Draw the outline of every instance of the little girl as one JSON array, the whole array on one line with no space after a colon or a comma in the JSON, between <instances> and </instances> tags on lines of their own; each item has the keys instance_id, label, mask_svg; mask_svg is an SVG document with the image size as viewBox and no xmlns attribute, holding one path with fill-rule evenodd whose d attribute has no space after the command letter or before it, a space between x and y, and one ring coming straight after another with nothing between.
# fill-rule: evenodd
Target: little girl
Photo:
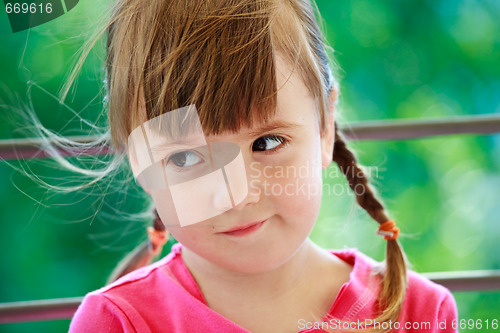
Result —
<instances>
[{"instance_id":1,"label":"little girl","mask_svg":"<svg viewBox=\"0 0 500 333\"><path fill-rule=\"evenodd\" d=\"M453 332L452 323L457 314L454 300L449 291L406 269L405 258L397 239L400 232L372 191L354 156L338 133L334 115L338 89L330 68L324 40L315 17L314 5L307 0L118 0L107 28L107 86L109 94L109 117L112 140L118 151L125 151L138 184L151 196L159 216L167 231L179 242L166 257L155 263L127 274L108 286L87 295L73 318L70 332L336 332L340 331L411 332ZM386 261L381 265L355 250L329 251L319 248L308 237L320 210L322 179L321 172L334 160L356 193L357 202L378 224L378 233L387 240Z\"/></svg>"}]
</instances>

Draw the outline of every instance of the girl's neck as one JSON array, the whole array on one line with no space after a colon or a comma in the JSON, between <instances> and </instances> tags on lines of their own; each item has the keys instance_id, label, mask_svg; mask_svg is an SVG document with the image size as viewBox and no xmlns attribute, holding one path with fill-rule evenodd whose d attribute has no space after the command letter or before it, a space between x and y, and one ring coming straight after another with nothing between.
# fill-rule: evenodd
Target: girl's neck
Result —
<instances>
[{"instance_id":1,"label":"girl's neck","mask_svg":"<svg viewBox=\"0 0 500 333\"><path fill-rule=\"evenodd\" d=\"M210 308L232 321L252 332L296 332L298 328L298 321L314 322L320 320L328 313L342 285L348 281L352 267L335 256L319 248L307 239L300 247L293 257L275 270L258 274L245 274L225 270L210 263L185 248L182 253L185 262L195 278Z\"/></svg>"},{"instance_id":2,"label":"girl's neck","mask_svg":"<svg viewBox=\"0 0 500 333\"><path fill-rule=\"evenodd\" d=\"M186 248L182 248L182 256L187 266L196 280L208 303L213 299L240 299L246 302L259 301L286 298L291 294L300 290L300 286L311 285L311 277L317 273L316 268L321 267L324 262L329 260L325 256L325 251L321 250L307 238L292 258L279 267L271 271L253 274L231 271L209 262Z\"/></svg>"}]
</instances>

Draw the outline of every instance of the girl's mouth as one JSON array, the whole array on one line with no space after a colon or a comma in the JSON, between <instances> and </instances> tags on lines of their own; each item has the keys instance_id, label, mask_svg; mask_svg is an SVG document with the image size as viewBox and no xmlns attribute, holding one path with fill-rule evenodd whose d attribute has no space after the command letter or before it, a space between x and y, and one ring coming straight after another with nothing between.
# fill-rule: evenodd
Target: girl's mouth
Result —
<instances>
[{"instance_id":1,"label":"girl's mouth","mask_svg":"<svg viewBox=\"0 0 500 333\"><path fill-rule=\"evenodd\" d=\"M244 236L252 233L258 230L267 220L267 219L262 221L250 223L243 226L236 227L223 232L220 232L220 234L231 236L238 237Z\"/></svg>"}]
</instances>

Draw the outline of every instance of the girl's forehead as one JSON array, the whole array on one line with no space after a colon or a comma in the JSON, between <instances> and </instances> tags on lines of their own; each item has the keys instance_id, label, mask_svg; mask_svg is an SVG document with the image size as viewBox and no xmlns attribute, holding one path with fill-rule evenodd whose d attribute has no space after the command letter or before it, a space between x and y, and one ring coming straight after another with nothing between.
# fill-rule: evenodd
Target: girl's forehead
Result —
<instances>
[{"instance_id":1,"label":"girl's forehead","mask_svg":"<svg viewBox=\"0 0 500 333\"><path fill-rule=\"evenodd\" d=\"M251 122L247 123L241 130L246 131L253 134L257 131L267 131L275 129L292 129L298 127L295 125L300 124L309 113L314 114L319 118L319 113L317 100L306 86L303 79L295 67L278 54L276 59L277 102L275 111L273 109L267 120L255 119Z\"/></svg>"},{"instance_id":2,"label":"girl's forehead","mask_svg":"<svg viewBox=\"0 0 500 333\"><path fill-rule=\"evenodd\" d=\"M254 140L258 137L270 133L285 133L290 134L300 130L307 124L298 122L297 119L282 119L274 116L273 118L265 122L251 127L245 126L241 127L237 132L225 132L218 134L210 135L206 135L207 141L221 141L232 142Z\"/></svg>"},{"instance_id":3,"label":"girl's forehead","mask_svg":"<svg viewBox=\"0 0 500 333\"><path fill-rule=\"evenodd\" d=\"M273 132L290 132L297 130L306 125L312 124L319 129L320 121L320 117L317 100L306 86L302 78L297 71L286 61L278 55L276 64L277 98L276 109L267 111L269 114L267 119L255 117L244 123L235 131L224 131L219 134L210 133L204 129L207 139L217 141L227 140L231 137L238 140L251 139L263 134Z\"/></svg>"},{"instance_id":4,"label":"girl's forehead","mask_svg":"<svg viewBox=\"0 0 500 333\"><path fill-rule=\"evenodd\" d=\"M194 116L190 113L185 117L178 115L174 117L169 116L175 114L178 109L165 112L161 115L149 120L146 110L144 91L140 89L138 117L140 122L134 127L150 122L151 131L160 132L167 136L175 136L180 134L190 136L200 132L196 125L194 129L192 124L200 121L205 135L215 139L219 136L224 136L237 134L254 137L259 133L268 132L274 130L294 129L301 119L293 121L289 118L295 116L292 110L299 110L303 113L315 112L319 121L319 112L316 100L306 86L303 79L294 66L277 52L275 69L276 75L276 103L273 109L251 110L249 118L242 118L240 126L230 129L223 128L220 132L214 133L204 121L208 113L215 111L197 108L198 116ZM243 111L235 107L232 111L236 117ZM221 117L230 116L221 113ZM198 105L194 105L195 110Z\"/></svg>"},{"instance_id":5,"label":"girl's forehead","mask_svg":"<svg viewBox=\"0 0 500 333\"><path fill-rule=\"evenodd\" d=\"M320 126L320 118L317 104L315 100L302 85L298 84L293 85L294 81L289 81L278 94L278 98L276 112L265 121L255 121L251 123L243 125L236 131L230 132L226 131L219 134L206 134L207 141L225 141L232 142L252 140L266 134L278 134L298 136L309 130L319 132Z\"/></svg>"}]
</instances>

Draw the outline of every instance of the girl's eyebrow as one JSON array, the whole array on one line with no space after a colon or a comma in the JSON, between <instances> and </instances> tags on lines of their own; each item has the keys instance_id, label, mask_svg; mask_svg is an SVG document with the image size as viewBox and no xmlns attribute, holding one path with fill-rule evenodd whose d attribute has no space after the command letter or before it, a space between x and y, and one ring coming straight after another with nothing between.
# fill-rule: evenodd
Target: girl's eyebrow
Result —
<instances>
[{"instance_id":1,"label":"girl's eyebrow","mask_svg":"<svg viewBox=\"0 0 500 333\"><path fill-rule=\"evenodd\" d=\"M248 134L247 136L249 137L253 137L261 135L261 134L278 130L289 130L296 129L301 127L301 124L299 124L282 120L276 120L269 123L267 123L260 127L256 129L252 129Z\"/></svg>"},{"instance_id":2,"label":"girl's eyebrow","mask_svg":"<svg viewBox=\"0 0 500 333\"><path fill-rule=\"evenodd\" d=\"M201 142L199 138L194 138L187 136L189 137L184 137L178 138L171 140L157 143L152 145L150 149L155 152L159 152L167 150L187 149L191 149L196 147L203 146L207 142Z\"/></svg>"}]
</instances>

